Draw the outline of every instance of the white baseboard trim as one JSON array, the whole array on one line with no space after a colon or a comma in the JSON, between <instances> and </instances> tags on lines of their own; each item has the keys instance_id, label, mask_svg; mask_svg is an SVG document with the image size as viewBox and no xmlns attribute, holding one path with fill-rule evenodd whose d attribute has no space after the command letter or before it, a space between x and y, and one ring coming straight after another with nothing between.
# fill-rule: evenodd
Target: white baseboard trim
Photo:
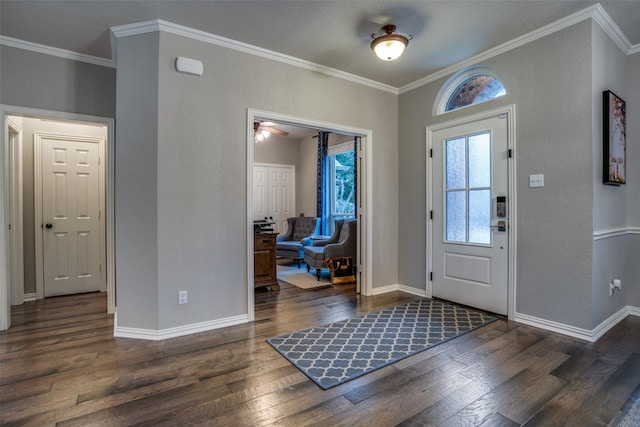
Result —
<instances>
[{"instance_id":1,"label":"white baseboard trim","mask_svg":"<svg viewBox=\"0 0 640 427\"><path fill-rule=\"evenodd\" d=\"M412 287L404 285L398 284L388 285L383 287L373 288L372 295L379 295L395 291L400 291L422 297L426 297L426 291Z\"/></svg>"},{"instance_id":2,"label":"white baseboard trim","mask_svg":"<svg viewBox=\"0 0 640 427\"><path fill-rule=\"evenodd\" d=\"M636 307L626 306L615 313L591 330L576 327L520 313L516 313L513 320L520 323L557 333L592 342L596 341L612 328L629 315L640 316L640 308Z\"/></svg>"},{"instance_id":3,"label":"white baseboard trim","mask_svg":"<svg viewBox=\"0 0 640 427\"><path fill-rule=\"evenodd\" d=\"M114 337L139 339L146 340L158 341L201 332L212 330L244 323L248 323L248 315L242 315L202 322L160 330L152 330L117 326L117 310L114 317Z\"/></svg>"},{"instance_id":4,"label":"white baseboard trim","mask_svg":"<svg viewBox=\"0 0 640 427\"><path fill-rule=\"evenodd\" d=\"M23 301L25 302L30 301L35 301L37 298L37 294L35 293L25 293L23 297Z\"/></svg>"}]
</instances>

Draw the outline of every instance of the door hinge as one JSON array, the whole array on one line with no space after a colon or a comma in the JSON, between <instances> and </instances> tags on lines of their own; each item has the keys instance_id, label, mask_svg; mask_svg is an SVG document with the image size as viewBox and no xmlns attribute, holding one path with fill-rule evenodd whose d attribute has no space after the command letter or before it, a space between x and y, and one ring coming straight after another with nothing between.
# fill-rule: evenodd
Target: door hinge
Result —
<instances>
[{"instance_id":1,"label":"door hinge","mask_svg":"<svg viewBox=\"0 0 640 427\"><path fill-rule=\"evenodd\" d=\"M8 224L8 229L11 230L11 224Z\"/></svg>"},{"instance_id":2,"label":"door hinge","mask_svg":"<svg viewBox=\"0 0 640 427\"><path fill-rule=\"evenodd\" d=\"M508 158L512 158L513 154L512 149L508 149Z\"/></svg>"},{"instance_id":3,"label":"door hinge","mask_svg":"<svg viewBox=\"0 0 640 427\"><path fill-rule=\"evenodd\" d=\"M433 272L430 272L430 281L433 281Z\"/></svg>"},{"instance_id":4,"label":"door hinge","mask_svg":"<svg viewBox=\"0 0 640 427\"><path fill-rule=\"evenodd\" d=\"M432 221L433 218L433 210L430 210L429 216Z\"/></svg>"},{"instance_id":5,"label":"door hinge","mask_svg":"<svg viewBox=\"0 0 640 427\"><path fill-rule=\"evenodd\" d=\"M429 149L429 157L432 158L433 158L433 149Z\"/></svg>"}]
</instances>

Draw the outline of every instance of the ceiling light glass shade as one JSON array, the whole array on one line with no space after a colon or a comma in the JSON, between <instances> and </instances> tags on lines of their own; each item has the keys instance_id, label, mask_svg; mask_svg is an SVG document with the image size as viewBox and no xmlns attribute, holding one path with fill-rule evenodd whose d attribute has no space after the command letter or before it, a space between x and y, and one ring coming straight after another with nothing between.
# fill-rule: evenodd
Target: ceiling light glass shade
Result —
<instances>
[{"instance_id":1,"label":"ceiling light glass shade","mask_svg":"<svg viewBox=\"0 0 640 427\"><path fill-rule=\"evenodd\" d=\"M254 134L254 138L256 143L260 143L265 141L270 135L270 132L263 129L258 129Z\"/></svg>"},{"instance_id":2,"label":"ceiling light glass shade","mask_svg":"<svg viewBox=\"0 0 640 427\"><path fill-rule=\"evenodd\" d=\"M371 44L371 47L379 58L386 61L391 61L396 59L401 56L408 44L409 40L408 38L398 33L394 32L396 28L395 25L386 25L381 29L386 33L375 38L375 34L371 35L374 39Z\"/></svg>"}]
</instances>

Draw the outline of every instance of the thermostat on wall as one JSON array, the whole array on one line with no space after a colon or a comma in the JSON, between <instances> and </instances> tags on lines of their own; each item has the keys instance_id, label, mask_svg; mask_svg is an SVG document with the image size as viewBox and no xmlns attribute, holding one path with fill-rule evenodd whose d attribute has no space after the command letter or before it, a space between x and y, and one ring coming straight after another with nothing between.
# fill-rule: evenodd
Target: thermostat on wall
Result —
<instances>
[{"instance_id":1,"label":"thermostat on wall","mask_svg":"<svg viewBox=\"0 0 640 427\"><path fill-rule=\"evenodd\" d=\"M179 72L192 75L199 76L203 75L203 64L201 61L189 58L183 57L176 57L176 70Z\"/></svg>"}]
</instances>

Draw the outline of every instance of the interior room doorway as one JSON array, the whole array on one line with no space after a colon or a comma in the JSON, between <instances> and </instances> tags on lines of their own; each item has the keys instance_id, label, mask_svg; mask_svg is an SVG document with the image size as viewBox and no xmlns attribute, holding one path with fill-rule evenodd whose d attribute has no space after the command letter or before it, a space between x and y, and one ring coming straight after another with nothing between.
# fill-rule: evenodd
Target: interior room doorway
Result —
<instances>
[{"instance_id":1,"label":"interior room doorway","mask_svg":"<svg viewBox=\"0 0 640 427\"><path fill-rule=\"evenodd\" d=\"M358 166L356 215L358 227L358 252L357 259L353 261L357 267L357 292L367 295L371 295L370 262L372 250L369 244L372 231L367 217L368 207L371 202L371 180L368 154L372 136L370 130L355 128L337 124L317 121L274 113L249 109L247 117L247 181L248 229L247 249L247 266L249 282L248 301L250 321L254 319L253 249L254 181L254 160L256 141L254 122L270 122L310 130L312 135L318 132L328 132L347 136L351 138L358 136L360 141L356 159ZM313 152L314 176L306 185L310 185L312 189L307 196L313 198L313 208L308 204L301 203L300 197L296 197L296 215L302 213L306 216L316 216L315 201L316 196L317 146L310 148ZM306 206L305 212L300 212L300 206ZM302 188L298 180L297 189Z\"/></svg>"},{"instance_id":2,"label":"interior room doorway","mask_svg":"<svg viewBox=\"0 0 640 427\"><path fill-rule=\"evenodd\" d=\"M0 239L8 250L0 255L0 262L3 272L0 276L0 331L10 327L10 306L45 297L44 274L46 268L55 270L54 279L63 277L66 273L60 268L70 266L68 253L45 257L44 246L61 247L54 243L56 239L46 239L47 232L59 239L70 236L69 230L54 229L54 221L65 219L65 212L45 211L51 218L43 218L43 205L51 207L57 205L42 202L52 195L51 184L58 189L57 202L73 197L75 206L88 207L86 212L77 212L76 218L83 220L91 217L92 227L73 232L79 245L74 250L76 277L82 282L91 277L92 289L107 291L107 309L109 314L115 313L115 296L113 230L113 148L114 120L109 118L2 105L1 110L4 127L1 143L0 178L2 182L2 212L0 216ZM35 150L38 145L45 148L50 166L70 164L68 155L73 151L73 163L93 172L74 170L75 183L70 190L69 185L60 186L71 171L49 170L50 179L42 178L42 170L36 173L42 160ZM40 196L36 195L35 180L40 184ZM87 199L75 198L84 193ZM85 186L87 191L77 191Z\"/></svg>"}]
</instances>

